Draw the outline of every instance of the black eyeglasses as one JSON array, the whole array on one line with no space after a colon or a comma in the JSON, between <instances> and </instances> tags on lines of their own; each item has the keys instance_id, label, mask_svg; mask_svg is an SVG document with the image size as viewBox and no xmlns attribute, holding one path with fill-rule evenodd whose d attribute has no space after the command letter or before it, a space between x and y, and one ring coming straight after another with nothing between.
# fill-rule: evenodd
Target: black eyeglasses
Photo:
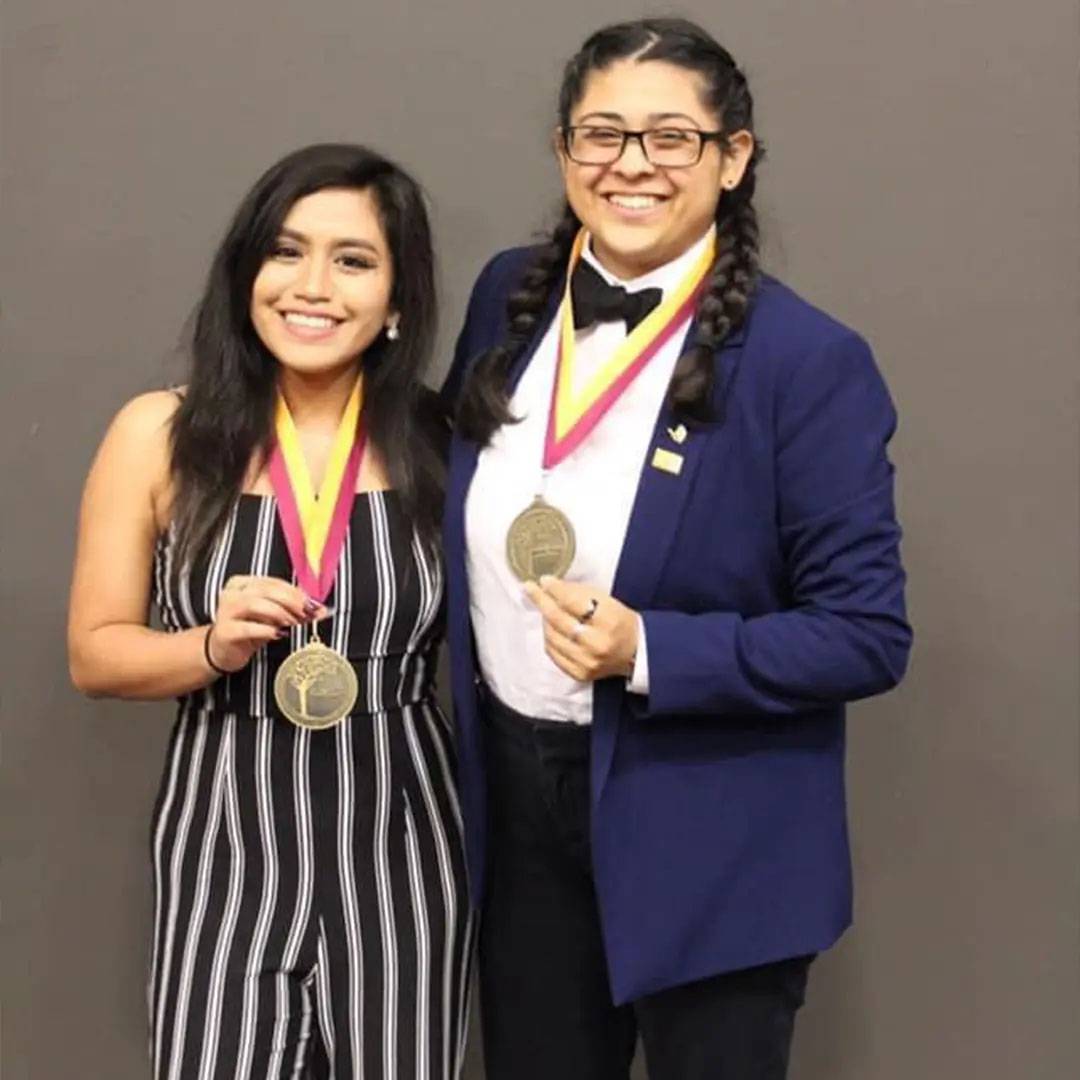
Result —
<instances>
[{"instance_id":1,"label":"black eyeglasses","mask_svg":"<svg viewBox=\"0 0 1080 1080\"><path fill-rule=\"evenodd\" d=\"M653 165L664 167L686 167L696 165L701 158L707 142L725 143L724 132L672 127L660 127L634 131L609 126L573 125L562 129L564 147L568 157L576 163L590 165L609 165L619 160L631 139L637 141L645 158Z\"/></svg>"}]
</instances>

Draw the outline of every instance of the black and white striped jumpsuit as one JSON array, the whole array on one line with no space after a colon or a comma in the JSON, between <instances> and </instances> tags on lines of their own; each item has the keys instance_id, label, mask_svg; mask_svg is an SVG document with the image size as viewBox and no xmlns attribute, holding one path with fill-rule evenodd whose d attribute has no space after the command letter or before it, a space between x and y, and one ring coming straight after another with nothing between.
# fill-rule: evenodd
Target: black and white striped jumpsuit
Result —
<instances>
[{"instance_id":1,"label":"black and white striped jumpsuit","mask_svg":"<svg viewBox=\"0 0 1080 1080\"><path fill-rule=\"evenodd\" d=\"M353 660L361 687L355 713L333 729L308 733L279 715L271 691L276 668L291 650L307 641L306 629L258 653L247 668L182 701L154 814L152 853L155 888L154 933L149 992L153 1073L156 1080L239 1080L328 1075L339 1080L442 1080L459 1075L465 1034L471 935L451 735L433 696L435 655L442 628L442 567L420 546L393 491L358 494L329 603L336 613L320 625L321 638ZM272 496L242 495L206 566L190 576L176 575L170 537L160 540L155 555L155 596L166 628L181 629L210 622L223 584L233 575L290 576L289 561Z\"/></svg>"}]
</instances>

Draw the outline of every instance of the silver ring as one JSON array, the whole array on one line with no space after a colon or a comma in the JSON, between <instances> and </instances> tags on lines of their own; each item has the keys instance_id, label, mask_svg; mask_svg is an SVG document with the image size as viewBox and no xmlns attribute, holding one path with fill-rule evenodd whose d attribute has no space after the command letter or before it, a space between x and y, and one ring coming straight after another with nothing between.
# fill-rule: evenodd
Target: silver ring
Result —
<instances>
[{"instance_id":1,"label":"silver ring","mask_svg":"<svg viewBox=\"0 0 1080 1080\"><path fill-rule=\"evenodd\" d=\"M594 617L599 605L599 600L595 598L591 598L589 602L589 608L585 613L581 615L579 620L581 624L587 623Z\"/></svg>"}]
</instances>

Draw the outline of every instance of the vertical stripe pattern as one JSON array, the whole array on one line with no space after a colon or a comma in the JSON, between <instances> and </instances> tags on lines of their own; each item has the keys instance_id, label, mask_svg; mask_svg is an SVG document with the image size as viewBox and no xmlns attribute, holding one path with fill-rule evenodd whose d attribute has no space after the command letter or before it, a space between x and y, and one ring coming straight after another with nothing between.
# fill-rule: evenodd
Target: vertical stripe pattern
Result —
<instances>
[{"instance_id":1,"label":"vertical stripe pattern","mask_svg":"<svg viewBox=\"0 0 1080 1080\"><path fill-rule=\"evenodd\" d=\"M262 651L244 671L186 698L174 728L154 816L151 851L155 890L149 993L152 1073L156 1080L268 1080L316 1075L346 1080L451 1080L462 1072L472 935L449 726L433 697L435 650L442 632L442 567L419 544L392 491L358 495L329 603L336 613L319 627L323 638L352 660L361 689L354 715L326 732L303 732L278 715L271 690L277 668L288 653L306 641L304 629ZM236 574L291 576L272 497L242 496L206 563L182 575L174 564L172 537L164 536L156 551L153 585L163 625L172 631L212 620L224 581Z\"/></svg>"}]
</instances>

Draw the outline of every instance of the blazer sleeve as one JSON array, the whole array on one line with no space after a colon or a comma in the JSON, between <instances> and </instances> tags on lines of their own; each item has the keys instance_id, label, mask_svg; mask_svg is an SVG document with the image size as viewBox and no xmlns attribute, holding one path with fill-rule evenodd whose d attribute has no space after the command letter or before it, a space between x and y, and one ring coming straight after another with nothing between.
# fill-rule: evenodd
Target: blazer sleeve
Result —
<instances>
[{"instance_id":1,"label":"blazer sleeve","mask_svg":"<svg viewBox=\"0 0 1080 1080\"><path fill-rule=\"evenodd\" d=\"M905 670L912 634L905 615L904 576L899 553L900 532L893 507L893 468L885 451L897 423L887 388L864 341L848 331L824 343L778 380L774 444L779 538L788 574L790 606L778 612L746 617L732 610L694 614L657 610L641 612L648 644L649 676L648 713L795 714L873 695L896 685Z\"/></svg>"}]
</instances>

